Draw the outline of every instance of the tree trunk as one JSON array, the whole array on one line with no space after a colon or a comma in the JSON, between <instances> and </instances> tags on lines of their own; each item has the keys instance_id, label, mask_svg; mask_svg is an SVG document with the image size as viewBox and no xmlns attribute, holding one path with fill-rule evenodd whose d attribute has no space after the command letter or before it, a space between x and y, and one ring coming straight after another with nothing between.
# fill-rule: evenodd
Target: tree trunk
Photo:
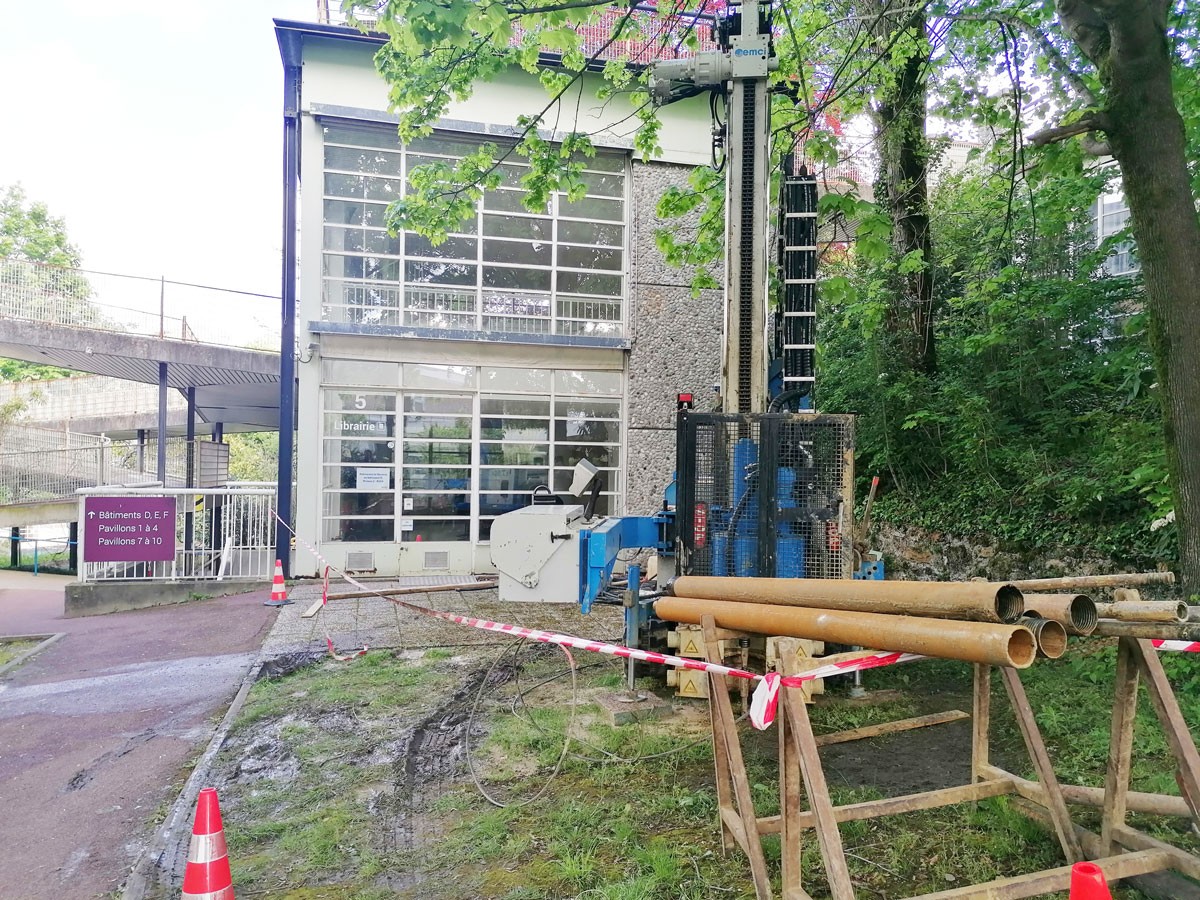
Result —
<instances>
[{"instance_id":1,"label":"tree trunk","mask_svg":"<svg viewBox=\"0 0 1200 900\"><path fill-rule=\"evenodd\" d=\"M926 133L927 82L926 78L927 54L913 49L896 72L896 81L884 87L876 118L885 198L893 223L893 247L899 260L914 251L920 251L923 264L899 275L899 289L887 323L901 341L905 359L913 370L932 374L937 369L933 331L933 287L928 205L927 172L929 149ZM898 21L892 16L881 16L882 43L886 45L897 30L911 31L917 47L925 47L925 15L918 13Z\"/></svg>"},{"instance_id":2,"label":"tree trunk","mask_svg":"<svg viewBox=\"0 0 1200 900\"><path fill-rule=\"evenodd\" d=\"M1173 485L1183 587L1186 593L1200 593L1200 225L1188 178L1184 126L1174 101L1171 80L1172 62L1165 33L1165 9L1160 2L1103 0L1058 0L1059 13L1067 30L1099 70L1106 89L1104 113L1109 144L1120 167L1143 276L1164 417L1168 459Z\"/></svg>"}]
</instances>

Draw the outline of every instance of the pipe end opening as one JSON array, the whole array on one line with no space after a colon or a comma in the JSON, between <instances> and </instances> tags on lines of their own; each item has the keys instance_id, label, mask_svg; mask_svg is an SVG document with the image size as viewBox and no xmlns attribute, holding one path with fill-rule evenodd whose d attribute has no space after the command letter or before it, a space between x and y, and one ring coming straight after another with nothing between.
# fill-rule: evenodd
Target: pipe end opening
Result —
<instances>
[{"instance_id":1,"label":"pipe end opening","mask_svg":"<svg viewBox=\"0 0 1200 900\"><path fill-rule=\"evenodd\" d=\"M1067 633L1061 623L1051 620L1045 620L1037 632L1038 649L1045 658L1057 659L1065 653L1067 645Z\"/></svg>"},{"instance_id":2,"label":"pipe end opening","mask_svg":"<svg viewBox=\"0 0 1200 900\"><path fill-rule=\"evenodd\" d=\"M1187 622L1189 615L1189 609L1186 602L1180 601L1177 606L1177 617L1180 622Z\"/></svg>"},{"instance_id":3,"label":"pipe end opening","mask_svg":"<svg viewBox=\"0 0 1200 900\"><path fill-rule=\"evenodd\" d=\"M1025 611L1024 594L1013 584L1002 584L997 591L996 596L995 611L1000 621L1007 624L1014 624Z\"/></svg>"},{"instance_id":4,"label":"pipe end opening","mask_svg":"<svg viewBox=\"0 0 1200 900\"><path fill-rule=\"evenodd\" d=\"M1021 626L1014 628L1007 645L1008 654L1015 668L1023 669L1031 666L1036 656L1037 642L1033 633L1028 627Z\"/></svg>"},{"instance_id":5,"label":"pipe end opening","mask_svg":"<svg viewBox=\"0 0 1200 900\"><path fill-rule=\"evenodd\" d=\"M1088 595L1077 595L1072 598L1069 607L1069 611L1071 626L1079 635L1090 635L1098 625L1098 612L1094 602Z\"/></svg>"}]
</instances>

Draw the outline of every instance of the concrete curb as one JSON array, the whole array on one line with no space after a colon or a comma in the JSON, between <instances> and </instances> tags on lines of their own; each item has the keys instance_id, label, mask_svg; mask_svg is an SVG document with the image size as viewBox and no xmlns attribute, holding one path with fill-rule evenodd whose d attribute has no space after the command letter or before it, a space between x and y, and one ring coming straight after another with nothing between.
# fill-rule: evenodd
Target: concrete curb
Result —
<instances>
[{"instance_id":1,"label":"concrete curb","mask_svg":"<svg viewBox=\"0 0 1200 900\"><path fill-rule=\"evenodd\" d=\"M19 640L27 640L37 638L42 638L39 644L16 657L0 667L0 677L37 655L57 641L64 637L66 633L59 633L49 634L13 635L7 635L0 637L0 643L13 642Z\"/></svg>"},{"instance_id":2,"label":"concrete curb","mask_svg":"<svg viewBox=\"0 0 1200 900\"><path fill-rule=\"evenodd\" d=\"M158 828L150 844L143 852L133 867L122 889L121 900L144 900L157 880L153 872L161 865L163 856L180 828L188 824L203 781L207 779L212 763L222 746L254 683L259 679L265 660L261 653L245 674L234 698L171 808L164 823Z\"/></svg>"}]
</instances>

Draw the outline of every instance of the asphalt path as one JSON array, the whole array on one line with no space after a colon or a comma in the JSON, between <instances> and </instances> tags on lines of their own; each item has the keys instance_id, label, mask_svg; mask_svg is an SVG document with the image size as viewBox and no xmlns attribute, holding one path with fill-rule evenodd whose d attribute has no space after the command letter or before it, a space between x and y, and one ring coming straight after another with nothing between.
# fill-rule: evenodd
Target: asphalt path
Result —
<instances>
[{"instance_id":1,"label":"asphalt path","mask_svg":"<svg viewBox=\"0 0 1200 900\"><path fill-rule=\"evenodd\" d=\"M256 656L276 613L263 605L267 591L166 607L75 619L63 619L63 580L5 573L0 583L0 634L66 633L59 641L0 680L0 900L84 900L109 896L123 882L149 834L152 817L162 814L180 787L190 761L200 751Z\"/></svg>"}]
</instances>

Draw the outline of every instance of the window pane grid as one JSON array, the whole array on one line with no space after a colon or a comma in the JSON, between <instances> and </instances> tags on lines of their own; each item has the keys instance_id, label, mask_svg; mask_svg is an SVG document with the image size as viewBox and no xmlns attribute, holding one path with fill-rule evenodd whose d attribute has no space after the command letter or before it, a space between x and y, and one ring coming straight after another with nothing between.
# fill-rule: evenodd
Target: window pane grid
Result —
<instances>
[{"instance_id":1,"label":"window pane grid","mask_svg":"<svg viewBox=\"0 0 1200 900\"><path fill-rule=\"evenodd\" d=\"M620 373L404 364L403 383L436 385L433 391L330 388L323 391L322 540L390 542L489 540L491 520L505 512L528 505L533 488L543 483L559 494L569 487L575 462L586 455L605 477L599 508L603 512L617 509L623 426ZM504 391L487 390L485 386L503 381ZM475 392L475 383L484 382L485 390Z\"/></svg>"},{"instance_id":2,"label":"window pane grid","mask_svg":"<svg viewBox=\"0 0 1200 900\"><path fill-rule=\"evenodd\" d=\"M325 252L322 316L329 320L358 324L399 325L522 333L618 336L624 333L626 158L607 154L584 162L585 195L571 202L563 192L552 192L543 212L529 212L521 202L526 193L519 183L530 167L519 160L503 162L504 185L486 193L475 211L473 235L465 226L437 248L411 234L389 237L383 221L386 205L404 194L409 168L436 161L453 162L478 146L473 139L435 133L403 148L385 129L325 127ZM608 303L560 306L558 301L582 290ZM434 301L412 297L410 291L429 288L466 295ZM544 296L544 301L530 306L528 294ZM504 296L514 291L527 295L519 300Z\"/></svg>"}]
</instances>

